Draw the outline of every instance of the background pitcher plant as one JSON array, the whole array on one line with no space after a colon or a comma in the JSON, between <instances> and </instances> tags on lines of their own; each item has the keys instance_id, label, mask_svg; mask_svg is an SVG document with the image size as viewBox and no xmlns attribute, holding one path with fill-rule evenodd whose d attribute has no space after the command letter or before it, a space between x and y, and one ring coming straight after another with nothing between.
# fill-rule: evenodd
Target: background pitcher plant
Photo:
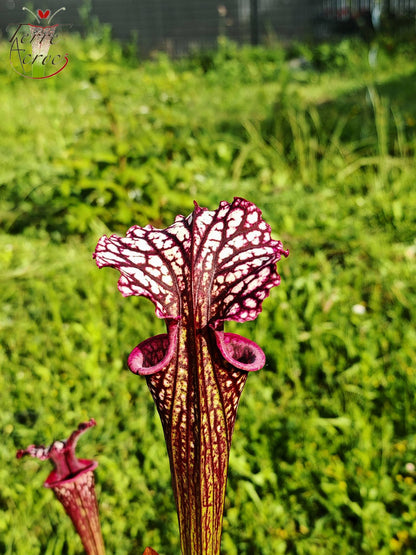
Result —
<instances>
[{"instance_id":1,"label":"background pitcher plant","mask_svg":"<svg viewBox=\"0 0 416 555\"><path fill-rule=\"evenodd\" d=\"M79 437L87 430L96 425L95 419L91 419L87 422L81 423L67 440L55 441L48 447L31 445L25 449L18 450L17 458L29 455L40 460L51 460L55 467L43 485L54 490L55 495L64 507L65 511L71 519L79 535L87 555L104 555L105 550L101 532L98 510L98 505L95 490L94 471L98 465L98 461L76 458L75 450Z\"/></svg>"}]
</instances>

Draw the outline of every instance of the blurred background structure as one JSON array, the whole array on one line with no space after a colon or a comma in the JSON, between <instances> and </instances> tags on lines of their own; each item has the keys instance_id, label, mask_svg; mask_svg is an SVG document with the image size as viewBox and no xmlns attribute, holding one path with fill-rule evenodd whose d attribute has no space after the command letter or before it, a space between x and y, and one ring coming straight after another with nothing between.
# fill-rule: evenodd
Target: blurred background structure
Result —
<instances>
[{"instance_id":1,"label":"blurred background structure","mask_svg":"<svg viewBox=\"0 0 416 555\"><path fill-rule=\"evenodd\" d=\"M75 31L87 32L97 22L111 24L113 38L137 41L140 54L145 57L155 50L164 51L174 56L185 54L194 49L210 48L216 45L218 37L223 36L241 43L263 43L275 39L282 40L327 39L337 35L360 34L365 38L370 37L374 27L382 19L389 24L400 25L415 24L416 0L198 0L157 0L147 1L122 0L115 2L108 0L52 0L47 4L52 11L66 4L66 11L60 14L59 23L70 23ZM5 34L8 24L25 21L21 9L25 2L21 0L6 0L0 4L1 31Z\"/></svg>"}]
</instances>

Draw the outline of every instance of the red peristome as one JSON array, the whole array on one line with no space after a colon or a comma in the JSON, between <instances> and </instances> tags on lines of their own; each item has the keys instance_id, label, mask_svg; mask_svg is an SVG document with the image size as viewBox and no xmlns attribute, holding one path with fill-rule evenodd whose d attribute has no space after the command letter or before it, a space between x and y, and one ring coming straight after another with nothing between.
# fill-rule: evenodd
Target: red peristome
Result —
<instances>
[{"instance_id":1,"label":"red peristome","mask_svg":"<svg viewBox=\"0 0 416 555\"><path fill-rule=\"evenodd\" d=\"M133 373L146 376L158 372L167 366L172 358L176 347L178 328L178 323L174 320L168 323L168 334L161 334L157 336L149 338L137 346L131 353L128 359L128 366Z\"/></svg>"},{"instance_id":2,"label":"red peristome","mask_svg":"<svg viewBox=\"0 0 416 555\"><path fill-rule=\"evenodd\" d=\"M266 360L263 350L254 342L248 339L233 333L226 333L214 330L217 345L225 359L235 367L241 370L248 371L258 371L264 367Z\"/></svg>"},{"instance_id":3,"label":"red peristome","mask_svg":"<svg viewBox=\"0 0 416 555\"><path fill-rule=\"evenodd\" d=\"M79 463L79 469L74 472L69 471L64 478L61 478L62 474L61 475L60 471L63 467L63 462L65 459L64 463L66 467L69 456L64 459L59 460L59 464L60 470L54 470L50 473L48 477L44 483L44 487L50 488L54 488L64 484L78 480L81 475L87 473L96 469L98 465L98 462L93 460L77 459L77 463Z\"/></svg>"}]
</instances>

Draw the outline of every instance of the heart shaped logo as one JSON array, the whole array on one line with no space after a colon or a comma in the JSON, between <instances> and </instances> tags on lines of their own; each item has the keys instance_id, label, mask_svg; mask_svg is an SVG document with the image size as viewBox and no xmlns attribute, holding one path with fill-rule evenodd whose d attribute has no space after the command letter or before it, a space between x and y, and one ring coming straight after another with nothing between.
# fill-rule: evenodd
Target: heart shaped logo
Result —
<instances>
[{"instance_id":1,"label":"heart shaped logo","mask_svg":"<svg viewBox=\"0 0 416 555\"><path fill-rule=\"evenodd\" d=\"M50 14L50 10L48 9L44 12L40 9L38 9L37 13L40 18L42 19L46 19Z\"/></svg>"}]
</instances>

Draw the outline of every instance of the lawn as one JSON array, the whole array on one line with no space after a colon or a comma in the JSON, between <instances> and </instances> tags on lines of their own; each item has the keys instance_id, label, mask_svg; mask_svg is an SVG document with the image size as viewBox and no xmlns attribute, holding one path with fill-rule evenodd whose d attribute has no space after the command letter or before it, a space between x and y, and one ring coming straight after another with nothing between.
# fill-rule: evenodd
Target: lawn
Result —
<instances>
[{"instance_id":1,"label":"lawn","mask_svg":"<svg viewBox=\"0 0 416 555\"><path fill-rule=\"evenodd\" d=\"M122 297L116 289L117 273L109 269L98 270L91 255L101 234L123 233L133 224L164 227L193 210L193 200L213 211L220 201L240 196L256 203L291 256L277 265L283 281L264 302L263 311L255 322L226 326L262 345L268 359L264 370L249 376L238 413L232 448L223 537L224 555L301 555L410 554L416 551L415 289L416 125L416 45L381 40L376 67L368 66L368 46L352 40L329 47L237 47L224 41L215 53L197 53L176 62L161 54L146 62L104 36L66 37L69 66L56 77L36 82L14 74L8 62L8 44L0 42L0 366L0 427L3 437L0 447L0 553L19 555L82 554L82 545L50 490L41 487L51 467L32 459L15 460L16 450L32 443L45 444L65 437L82 421L94 417L98 424L79 441L78 455L99 460L96 477L104 539L109 554L139 554L149 544L162 555L179 553L179 536L162 429L145 380L128 372L126 361L135 344L165 330L148 299ZM307 60L299 69L288 62L300 54Z\"/></svg>"}]
</instances>

